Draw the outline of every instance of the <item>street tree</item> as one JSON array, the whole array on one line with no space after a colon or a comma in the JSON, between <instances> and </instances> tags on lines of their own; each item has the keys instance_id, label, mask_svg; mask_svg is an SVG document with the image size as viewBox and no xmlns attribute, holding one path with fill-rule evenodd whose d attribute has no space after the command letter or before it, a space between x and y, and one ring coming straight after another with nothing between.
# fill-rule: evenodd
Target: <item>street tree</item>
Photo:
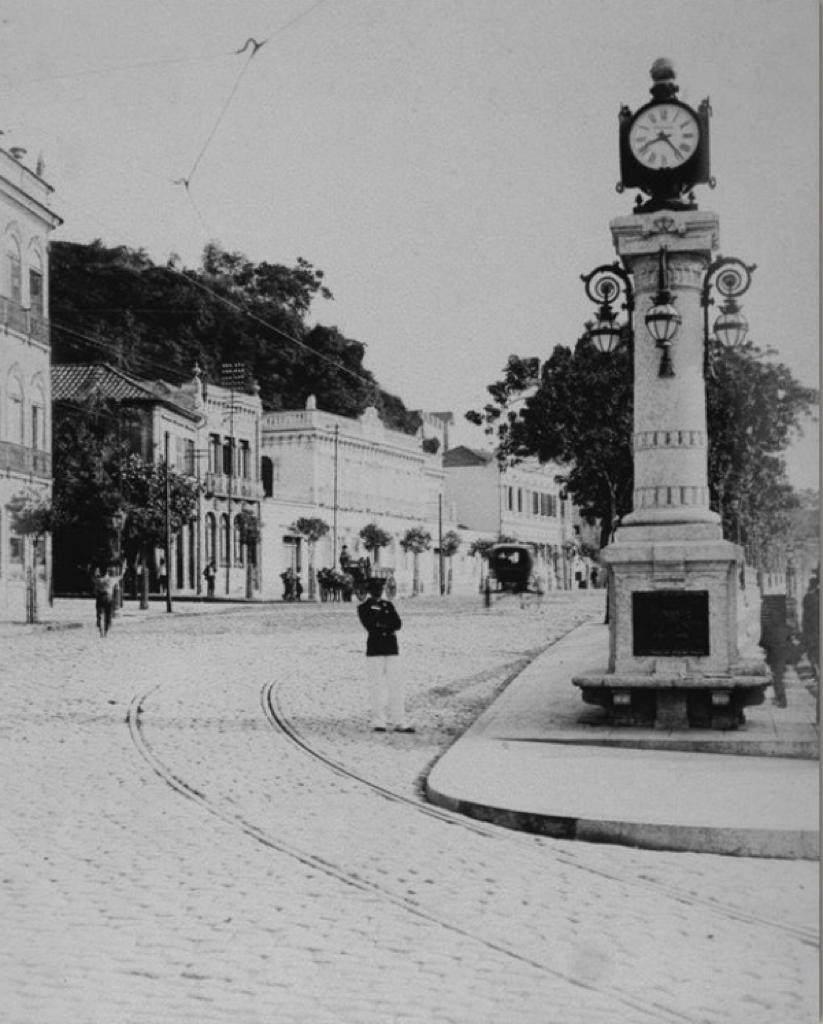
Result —
<instances>
[{"instance_id":1,"label":"street tree","mask_svg":"<svg viewBox=\"0 0 823 1024\"><path fill-rule=\"evenodd\" d=\"M42 491L29 486L11 498L7 505L12 531L23 538L23 557L25 581L26 623L34 623L38 621L37 591L37 567L42 544L47 534L52 532L54 520L54 511L51 499Z\"/></svg>"},{"instance_id":2,"label":"street tree","mask_svg":"<svg viewBox=\"0 0 823 1024\"><path fill-rule=\"evenodd\" d=\"M53 411L53 486L54 568L56 586L64 592L86 588L91 565L110 561L112 554L110 518L121 503L119 475L122 462L127 453L118 436L118 416L115 404L99 397L91 397L82 407L69 403L55 403Z\"/></svg>"},{"instance_id":3,"label":"street tree","mask_svg":"<svg viewBox=\"0 0 823 1024\"><path fill-rule=\"evenodd\" d=\"M419 555L431 547L432 538L430 532L421 526L415 526L408 529L400 540L400 545L405 552L411 552L413 556L413 579L412 596L417 596L420 590L419 569Z\"/></svg>"},{"instance_id":4,"label":"street tree","mask_svg":"<svg viewBox=\"0 0 823 1024\"><path fill-rule=\"evenodd\" d=\"M729 350L712 341L709 354L711 371L707 383L707 415L709 439L709 479L713 506L721 515L726 535L756 550L762 549L775 538L788 536L790 511L799 505L800 496L794 493L787 478L783 452L813 414L818 400L818 392L799 383L786 365L774 360L777 354L773 349L761 350L748 341L742 345Z\"/></svg>"},{"instance_id":5,"label":"street tree","mask_svg":"<svg viewBox=\"0 0 823 1024\"><path fill-rule=\"evenodd\" d=\"M469 555L473 557L478 554L483 558L487 558L489 549L498 541L494 538L490 537L480 537L474 539L470 544L468 551Z\"/></svg>"},{"instance_id":6,"label":"street tree","mask_svg":"<svg viewBox=\"0 0 823 1024\"><path fill-rule=\"evenodd\" d=\"M632 431L633 404L631 359L626 345L609 355L598 353L586 339L580 339L573 350L559 345L543 365L537 390L526 396L524 361L512 355L501 379L487 388L493 400L481 412L469 411L466 418L483 426L494 437L498 459L504 464L530 456L561 464L560 480L586 520L601 522L601 547L607 545L620 518L631 510L633 479ZM797 382L786 367L773 361L774 351L762 351L750 343L729 351L713 342L709 355L710 372L706 381L709 444L708 475L712 507L721 514L728 537L740 527L743 541L765 536L779 527L793 502L782 453L816 406L817 392ZM524 400L516 412L510 408L518 397Z\"/></svg>"},{"instance_id":7,"label":"street tree","mask_svg":"<svg viewBox=\"0 0 823 1024\"><path fill-rule=\"evenodd\" d=\"M329 525L319 517L300 517L292 524L291 529L295 532L306 538L308 545L308 573L309 579L308 596L309 600L315 600L316 590L316 582L314 566L315 543L329 533Z\"/></svg>"},{"instance_id":8,"label":"street tree","mask_svg":"<svg viewBox=\"0 0 823 1024\"><path fill-rule=\"evenodd\" d=\"M123 551L128 563L133 564L140 558L145 565L153 562L155 549L165 546L167 516L171 536L175 535L186 525L196 519L198 484L191 477L181 475L162 461L157 463L149 462L132 453L124 458L119 471L121 505L126 513L125 528L123 538ZM168 475L168 502L166 496L167 471Z\"/></svg>"},{"instance_id":9,"label":"street tree","mask_svg":"<svg viewBox=\"0 0 823 1024\"><path fill-rule=\"evenodd\" d=\"M246 572L246 599L250 600L253 595L253 582L254 566L253 561L259 557L259 544L262 533L262 524L260 518L250 507L246 506L235 517L240 539L240 543L244 546L246 554L245 562Z\"/></svg>"},{"instance_id":10,"label":"street tree","mask_svg":"<svg viewBox=\"0 0 823 1024\"><path fill-rule=\"evenodd\" d=\"M380 527L375 522L371 522L363 527L359 532L359 536L366 550L373 555L374 565L378 564L380 550L388 545L391 541L391 535Z\"/></svg>"},{"instance_id":11,"label":"street tree","mask_svg":"<svg viewBox=\"0 0 823 1024\"><path fill-rule=\"evenodd\" d=\"M441 542L441 550L443 557L448 558L448 567L446 585L446 589L447 595L451 593L452 588L453 568L452 559L462 544L462 538L455 530L448 530L443 534Z\"/></svg>"}]
</instances>

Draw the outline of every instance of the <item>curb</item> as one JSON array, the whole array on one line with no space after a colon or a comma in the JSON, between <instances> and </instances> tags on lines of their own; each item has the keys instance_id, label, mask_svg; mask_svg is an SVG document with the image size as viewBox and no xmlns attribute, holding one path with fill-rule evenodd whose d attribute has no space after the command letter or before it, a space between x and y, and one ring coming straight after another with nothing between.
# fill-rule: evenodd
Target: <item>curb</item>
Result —
<instances>
[{"instance_id":1,"label":"curb","mask_svg":"<svg viewBox=\"0 0 823 1024\"><path fill-rule=\"evenodd\" d=\"M730 829L707 826L682 826L636 822L600 820L507 809L450 797L432 787L426 780L426 798L435 805L487 823L550 838L614 844L661 851L711 853L720 855L777 859L817 860L819 856L819 834L812 830Z\"/></svg>"}]
</instances>

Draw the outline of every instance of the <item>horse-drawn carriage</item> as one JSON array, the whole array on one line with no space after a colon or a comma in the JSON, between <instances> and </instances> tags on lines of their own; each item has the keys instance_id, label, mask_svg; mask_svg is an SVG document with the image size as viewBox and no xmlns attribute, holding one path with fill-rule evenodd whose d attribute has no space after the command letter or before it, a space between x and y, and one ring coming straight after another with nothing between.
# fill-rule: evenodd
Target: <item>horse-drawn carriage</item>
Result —
<instances>
[{"instance_id":1,"label":"horse-drawn carriage","mask_svg":"<svg viewBox=\"0 0 823 1024\"><path fill-rule=\"evenodd\" d=\"M494 590L517 594L527 592L533 584L532 574L533 562L531 551L527 545L518 543L498 543L489 548L487 554L489 580L495 584Z\"/></svg>"},{"instance_id":2,"label":"horse-drawn carriage","mask_svg":"<svg viewBox=\"0 0 823 1024\"><path fill-rule=\"evenodd\" d=\"M368 578L381 578L386 581L384 591L388 598L392 598L396 592L393 568L376 567L372 569L368 559L347 562L345 571L339 571L329 568L323 568L316 572L321 601L351 601L353 594L361 601L368 592Z\"/></svg>"}]
</instances>

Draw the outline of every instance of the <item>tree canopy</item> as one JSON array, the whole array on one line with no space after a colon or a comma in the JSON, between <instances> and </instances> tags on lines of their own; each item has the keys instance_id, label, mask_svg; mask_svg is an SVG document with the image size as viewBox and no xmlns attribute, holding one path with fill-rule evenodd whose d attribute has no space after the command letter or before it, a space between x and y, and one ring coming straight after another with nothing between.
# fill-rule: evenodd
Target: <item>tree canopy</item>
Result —
<instances>
[{"instance_id":1,"label":"tree canopy","mask_svg":"<svg viewBox=\"0 0 823 1024\"><path fill-rule=\"evenodd\" d=\"M112 526L112 514L118 510L126 512L125 528L122 536L124 554L131 563L138 553L148 557L152 548L162 546L165 539L165 465L148 463L129 451L119 438L117 409L112 401L96 398L83 408L63 403L55 404L53 449L54 475L52 518L55 540L55 576L59 589L72 590L85 585L86 570L92 563L108 561L114 554L115 531ZM197 486L194 480L179 475L172 468L169 473L171 531L177 531L194 517L197 498Z\"/></svg>"},{"instance_id":2,"label":"tree canopy","mask_svg":"<svg viewBox=\"0 0 823 1024\"><path fill-rule=\"evenodd\" d=\"M388 426L414 434L420 423L398 397L383 391L364 363L366 345L346 337L335 327L309 326L307 319L316 298L333 299L322 272L300 256L293 266L251 261L241 253L226 251L213 242L205 247L199 268L181 268L173 257L165 266L155 265L143 251L123 247L106 248L99 240L87 245L56 241L51 248L50 297L53 361L68 363L105 361L142 379L170 379L174 384L190 378L195 361L201 366L207 379L218 381L221 364L244 362L259 385L265 410L301 408L313 393L322 409L348 416L358 416L368 405L375 405Z\"/></svg>"},{"instance_id":3,"label":"tree canopy","mask_svg":"<svg viewBox=\"0 0 823 1024\"><path fill-rule=\"evenodd\" d=\"M373 522L367 524L359 530L359 535L367 551L376 553L383 547L387 546L391 541L391 535Z\"/></svg>"},{"instance_id":4,"label":"tree canopy","mask_svg":"<svg viewBox=\"0 0 823 1024\"><path fill-rule=\"evenodd\" d=\"M497 455L502 464L531 456L560 463L564 486L587 520L601 522L601 544L607 544L619 518L631 510L633 479L632 429L633 405L631 357L626 345L609 355L600 354L586 339L579 339L574 349L558 345L543 365L536 389L530 389L532 361L511 355L501 378L487 388L493 400L480 411L469 411L465 416L495 438ZM775 361L773 350L760 350L750 342L731 350L712 342L706 386L709 442L708 471L712 508L720 513L727 535L755 547L783 526L788 511L797 501L787 478L782 453L815 409L818 393L796 381L787 366Z\"/></svg>"}]
</instances>

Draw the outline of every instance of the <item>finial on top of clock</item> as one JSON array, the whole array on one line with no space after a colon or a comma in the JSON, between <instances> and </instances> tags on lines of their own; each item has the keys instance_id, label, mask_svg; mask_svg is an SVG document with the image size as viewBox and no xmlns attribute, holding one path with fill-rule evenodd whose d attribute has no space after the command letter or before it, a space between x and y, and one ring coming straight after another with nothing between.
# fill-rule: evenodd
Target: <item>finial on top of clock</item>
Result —
<instances>
[{"instance_id":1,"label":"finial on top of clock","mask_svg":"<svg viewBox=\"0 0 823 1024\"><path fill-rule=\"evenodd\" d=\"M672 62L667 58L662 57L655 60L650 70L650 74L654 84L650 89L652 96L659 101L674 98L679 90L679 86L675 83L676 75Z\"/></svg>"},{"instance_id":2,"label":"finial on top of clock","mask_svg":"<svg viewBox=\"0 0 823 1024\"><path fill-rule=\"evenodd\" d=\"M663 209L692 210L697 208L692 190L695 184L715 185L710 173L709 144L709 121L711 110L707 99L696 110L677 98L678 88L673 64L668 58L658 58L651 67L651 99L634 113L624 104L619 113L620 179L616 187L619 192L637 187L650 198L646 202L641 197L635 205L635 212L650 212Z\"/></svg>"}]
</instances>

